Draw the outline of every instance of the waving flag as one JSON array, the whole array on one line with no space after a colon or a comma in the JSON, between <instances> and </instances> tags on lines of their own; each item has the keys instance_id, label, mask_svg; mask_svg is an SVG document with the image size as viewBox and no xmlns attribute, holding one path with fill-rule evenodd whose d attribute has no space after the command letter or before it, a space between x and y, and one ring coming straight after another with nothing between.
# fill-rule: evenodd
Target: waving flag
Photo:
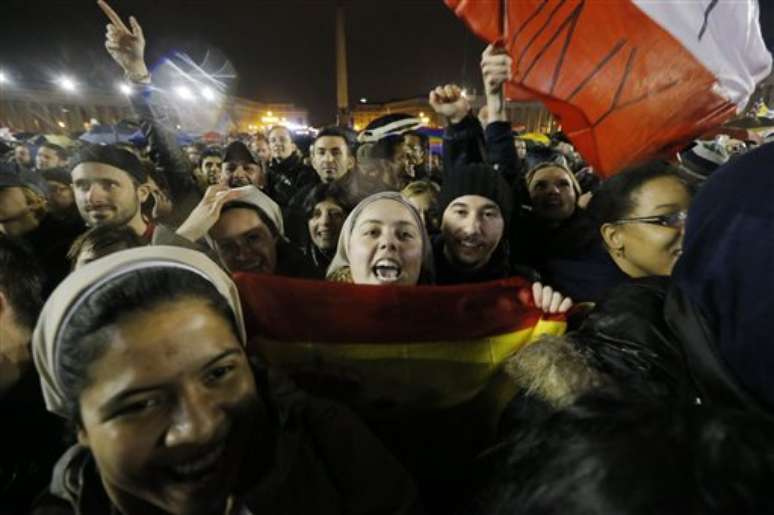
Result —
<instances>
[{"instance_id":1,"label":"waving flag","mask_svg":"<svg viewBox=\"0 0 774 515\"><path fill-rule=\"evenodd\" d=\"M562 316L544 319L541 311L530 306L530 284L519 278L481 284L446 287L406 287L366 286L298 280L250 274L237 274L235 278L243 301L250 348L270 363L288 372L298 383L319 394L330 394L358 409L398 410L445 408L469 400L484 389L503 361L539 334L561 334L566 326Z\"/></svg>"},{"instance_id":2,"label":"waving flag","mask_svg":"<svg viewBox=\"0 0 774 515\"><path fill-rule=\"evenodd\" d=\"M757 83L770 73L771 57L764 45L759 25L757 0L715 0L693 1L665 0L508 0L492 1L470 0L444 0L478 35L489 42L501 41L513 59L513 81L506 86L506 95L512 99L540 99L560 121L563 130L588 162L605 175L613 174L628 164L677 149L692 139L725 121L745 106Z\"/></svg>"}]
</instances>

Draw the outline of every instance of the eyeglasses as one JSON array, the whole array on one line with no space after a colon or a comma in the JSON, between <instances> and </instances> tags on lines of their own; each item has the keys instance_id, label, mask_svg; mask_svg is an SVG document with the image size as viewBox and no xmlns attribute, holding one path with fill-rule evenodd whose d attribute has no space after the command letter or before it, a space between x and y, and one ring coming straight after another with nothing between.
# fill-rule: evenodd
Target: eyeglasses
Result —
<instances>
[{"instance_id":1,"label":"eyeglasses","mask_svg":"<svg viewBox=\"0 0 774 515\"><path fill-rule=\"evenodd\" d=\"M684 226L686 222L688 213L686 210L682 210L666 215L644 217L639 217L620 220L613 223L615 224L644 223L658 225L665 227L671 227L675 228Z\"/></svg>"}]
</instances>

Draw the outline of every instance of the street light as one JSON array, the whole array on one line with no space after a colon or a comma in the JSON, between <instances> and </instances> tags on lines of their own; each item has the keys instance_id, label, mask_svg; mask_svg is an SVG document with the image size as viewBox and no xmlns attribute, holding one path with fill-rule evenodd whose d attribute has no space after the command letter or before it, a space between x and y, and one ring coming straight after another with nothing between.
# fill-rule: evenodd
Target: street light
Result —
<instances>
[{"instance_id":1,"label":"street light","mask_svg":"<svg viewBox=\"0 0 774 515\"><path fill-rule=\"evenodd\" d=\"M59 86L63 89L68 92L75 92L77 89L77 85L75 81L71 78L67 76L62 76L59 80Z\"/></svg>"},{"instance_id":2,"label":"street light","mask_svg":"<svg viewBox=\"0 0 774 515\"><path fill-rule=\"evenodd\" d=\"M361 98L360 99L360 103L365 104L368 102L367 98L363 97Z\"/></svg>"},{"instance_id":3,"label":"street light","mask_svg":"<svg viewBox=\"0 0 774 515\"><path fill-rule=\"evenodd\" d=\"M127 96L131 95L133 90L131 86L125 83L119 83L117 87L121 93Z\"/></svg>"},{"instance_id":4,"label":"street light","mask_svg":"<svg viewBox=\"0 0 774 515\"><path fill-rule=\"evenodd\" d=\"M6 84L9 80L7 76L6 76L4 72L0 71L0 84Z\"/></svg>"},{"instance_id":5,"label":"street light","mask_svg":"<svg viewBox=\"0 0 774 515\"><path fill-rule=\"evenodd\" d=\"M205 100L210 101L210 102L215 100L215 94L212 89L208 87L204 87L201 91L201 95Z\"/></svg>"},{"instance_id":6,"label":"street light","mask_svg":"<svg viewBox=\"0 0 774 515\"><path fill-rule=\"evenodd\" d=\"M190 88L186 86L182 85L175 88L175 94L180 98L184 100L189 101L194 99L194 95Z\"/></svg>"}]
</instances>

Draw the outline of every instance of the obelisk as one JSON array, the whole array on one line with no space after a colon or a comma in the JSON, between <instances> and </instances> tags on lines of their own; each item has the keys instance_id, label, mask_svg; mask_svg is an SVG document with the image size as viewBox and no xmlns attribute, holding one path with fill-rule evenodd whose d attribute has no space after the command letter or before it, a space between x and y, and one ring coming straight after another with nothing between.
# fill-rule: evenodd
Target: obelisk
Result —
<instances>
[{"instance_id":1,"label":"obelisk","mask_svg":"<svg viewBox=\"0 0 774 515\"><path fill-rule=\"evenodd\" d=\"M342 0L337 1L336 28L336 57L337 79L337 124L341 127L351 127L351 118L349 109L348 90L347 57L346 59L346 42L345 21L344 8Z\"/></svg>"}]
</instances>

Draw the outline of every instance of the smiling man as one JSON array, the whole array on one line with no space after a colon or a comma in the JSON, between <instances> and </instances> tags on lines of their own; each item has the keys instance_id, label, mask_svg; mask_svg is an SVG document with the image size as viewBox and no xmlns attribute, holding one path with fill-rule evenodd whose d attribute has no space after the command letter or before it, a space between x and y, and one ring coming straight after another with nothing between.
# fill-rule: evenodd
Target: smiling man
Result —
<instances>
[{"instance_id":1,"label":"smiling man","mask_svg":"<svg viewBox=\"0 0 774 515\"><path fill-rule=\"evenodd\" d=\"M304 164L303 160L296 147L289 129L283 126L276 126L271 129L268 134L271 159L269 166L269 182L270 186L269 193L273 200L283 208L288 205L294 195L307 186L316 182L317 177L313 170Z\"/></svg>"},{"instance_id":2,"label":"smiling man","mask_svg":"<svg viewBox=\"0 0 774 515\"><path fill-rule=\"evenodd\" d=\"M89 146L77 156L71 173L76 203L81 216L87 225L93 227L103 225L127 225L146 240L150 240L154 228L143 219L140 206L148 198L147 175L139 159L129 152L114 146Z\"/></svg>"},{"instance_id":3,"label":"smiling man","mask_svg":"<svg viewBox=\"0 0 774 515\"><path fill-rule=\"evenodd\" d=\"M439 199L439 210L442 214L441 235L433 242L437 284L449 284L483 282L507 277L510 271L508 260L507 241L503 236L511 215L510 189L496 171L485 165L468 165L451 169L445 178Z\"/></svg>"}]
</instances>

